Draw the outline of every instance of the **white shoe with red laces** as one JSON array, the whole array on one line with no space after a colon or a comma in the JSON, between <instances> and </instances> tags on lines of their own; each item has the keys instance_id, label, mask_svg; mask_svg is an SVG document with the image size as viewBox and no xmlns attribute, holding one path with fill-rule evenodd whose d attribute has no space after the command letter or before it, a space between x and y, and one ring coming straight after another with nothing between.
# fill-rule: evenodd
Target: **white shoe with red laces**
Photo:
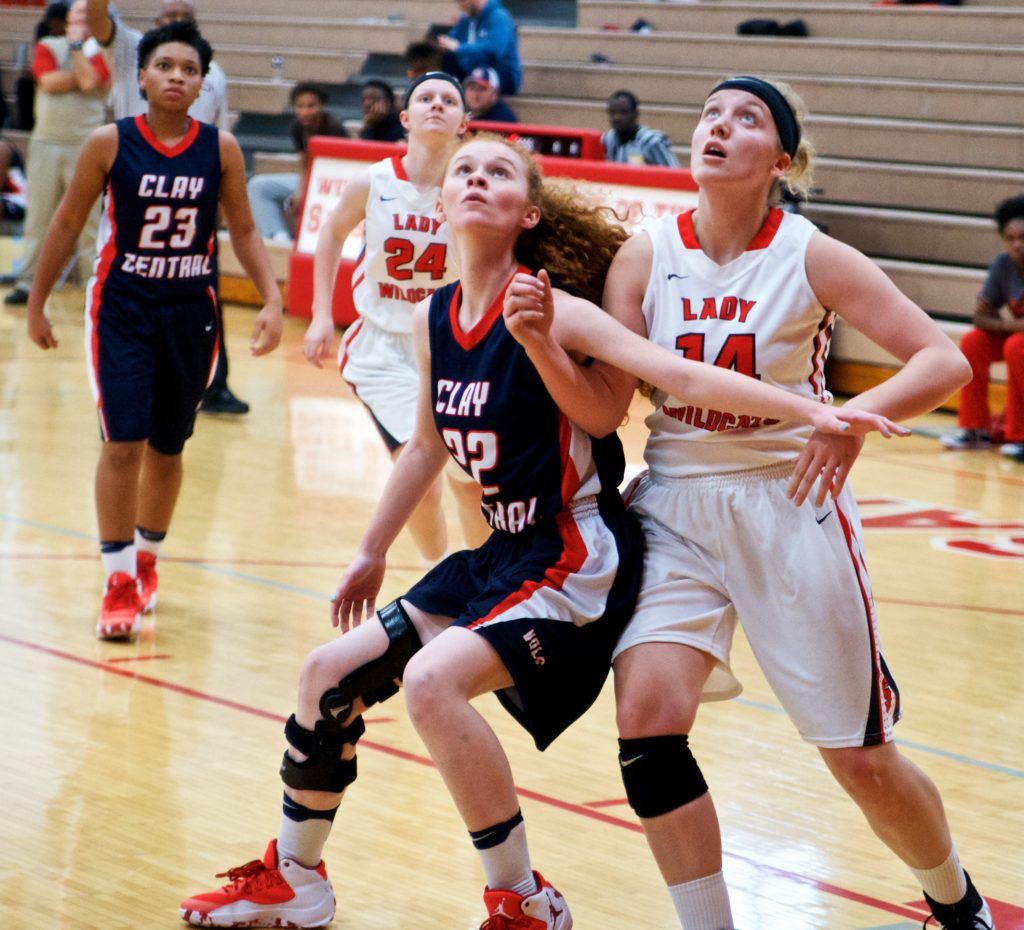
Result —
<instances>
[{"instance_id":1,"label":"white shoe with red laces","mask_svg":"<svg viewBox=\"0 0 1024 930\"><path fill-rule=\"evenodd\" d=\"M254 860L217 876L227 878L229 883L215 891L190 897L181 902L179 914L189 925L204 927L267 928L307 928L324 927L331 923L335 912L335 897L322 860L316 868L307 868L290 859L278 859L275 839L270 842L262 861Z\"/></svg>"},{"instance_id":2,"label":"white shoe with red laces","mask_svg":"<svg viewBox=\"0 0 1024 930\"><path fill-rule=\"evenodd\" d=\"M139 628L142 605L140 601L136 580L124 572L115 572L108 579L102 600L100 614L96 629L97 637L106 640L125 640L130 641L135 638Z\"/></svg>"},{"instance_id":3,"label":"white shoe with red laces","mask_svg":"<svg viewBox=\"0 0 1024 930\"><path fill-rule=\"evenodd\" d=\"M149 613L155 610L157 599L158 575L156 568L157 558L153 553L139 551L136 558L137 564L136 572L140 599L143 613Z\"/></svg>"},{"instance_id":4,"label":"white shoe with red laces","mask_svg":"<svg viewBox=\"0 0 1024 930\"><path fill-rule=\"evenodd\" d=\"M484 900L489 915L479 930L571 930L573 922L568 906L561 894L537 872L533 872L538 890L532 895L524 897L512 891L485 889Z\"/></svg>"}]
</instances>

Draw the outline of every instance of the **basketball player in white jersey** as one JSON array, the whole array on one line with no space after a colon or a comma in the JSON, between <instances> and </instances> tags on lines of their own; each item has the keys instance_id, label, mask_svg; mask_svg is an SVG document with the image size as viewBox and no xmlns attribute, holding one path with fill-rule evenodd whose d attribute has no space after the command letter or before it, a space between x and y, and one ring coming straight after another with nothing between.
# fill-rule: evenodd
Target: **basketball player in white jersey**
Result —
<instances>
[{"instance_id":1,"label":"basketball player in white jersey","mask_svg":"<svg viewBox=\"0 0 1024 930\"><path fill-rule=\"evenodd\" d=\"M801 426L752 416L746 409L711 409L655 390L645 457L650 470L627 492L646 533L645 576L636 614L618 643L614 662L622 778L686 930L722 930L734 927L722 871L718 821L706 784L687 744L699 701L734 697L741 689L730 668L730 645L738 618L769 683L805 740L817 746L831 772L861 808L874 831L913 871L939 925L949 930L992 930L990 911L959 864L939 795L931 780L896 749L891 728L900 715L899 693L882 656L855 501L845 479L864 442L862 436L828 436ZM720 83L708 97L692 140L691 171L701 190L695 212L657 220L622 246L610 270L604 298L608 311L652 341L686 356L731 369L828 404L822 368L837 314L905 363L896 376L852 399L843 407L873 411L898 420L932 410L971 377L964 358L933 322L866 257L776 206L779 186L808 187L812 149L802 137L801 104L789 89L744 76ZM510 289L511 301L539 304L543 283L528 277ZM573 419L594 414L595 396L588 396L575 379L578 411L559 401ZM630 397L605 407L608 426L622 422Z\"/></svg>"},{"instance_id":2,"label":"basketball player in white jersey","mask_svg":"<svg viewBox=\"0 0 1024 930\"><path fill-rule=\"evenodd\" d=\"M466 109L460 83L445 72L429 72L410 83L400 119L410 135L406 153L382 160L348 182L319 239L315 256L313 317L303 343L304 356L319 367L330 356L333 336L332 296L337 266L345 239L365 220L363 248L352 275L353 299L361 318L345 332L338 358L339 372L368 410L393 459L397 458L413 433L418 377L412 334L412 314L416 304L457 277L457 268L449 246L447 226L437 218L440 185L449 155L466 126ZM434 562L447 550L447 532L441 506L441 485L437 482L414 512L407 525L423 557ZM479 487L452 468L449 473L467 546L481 545L490 532L479 511Z\"/></svg>"}]
</instances>

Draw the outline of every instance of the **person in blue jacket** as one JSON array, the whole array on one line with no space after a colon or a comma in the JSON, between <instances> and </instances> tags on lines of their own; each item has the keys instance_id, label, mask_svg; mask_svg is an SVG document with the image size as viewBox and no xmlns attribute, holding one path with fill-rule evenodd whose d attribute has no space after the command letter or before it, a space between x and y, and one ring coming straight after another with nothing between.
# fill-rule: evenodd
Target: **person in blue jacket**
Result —
<instances>
[{"instance_id":1,"label":"person in blue jacket","mask_svg":"<svg viewBox=\"0 0 1024 930\"><path fill-rule=\"evenodd\" d=\"M455 0L463 13L449 33L438 37L438 41L445 51L443 69L461 79L475 68L490 67L496 70L501 80L501 94L514 96L521 86L522 70L519 55L516 26L511 16L498 0Z\"/></svg>"}]
</instances>

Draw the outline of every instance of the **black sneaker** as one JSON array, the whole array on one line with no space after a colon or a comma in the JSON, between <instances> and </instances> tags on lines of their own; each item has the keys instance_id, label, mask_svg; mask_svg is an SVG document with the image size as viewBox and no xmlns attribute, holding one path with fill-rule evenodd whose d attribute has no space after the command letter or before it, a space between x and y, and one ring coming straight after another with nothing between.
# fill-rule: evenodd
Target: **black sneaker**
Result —
<instances>
[{"instance_id":1,"label":"black sneaker","mask_svg":"<svg viewBox=\"0 0 1024 930\"><path fill-rule=\"evenodd\" d=\"M29 290L22 285L18 285L5 296L4 301L4 306L23 306L27 304L29 295Z\"/></svg>"},{"instance_id":2,"label":"black sneaker","mask_svg":"<svg viewBox=\"0 0 1024 930\"><path fill-rule=\"evenodd\" d=\"M955 450L965 450L988 449L991 445L991 437L989 432L985 430L969 429L962 429L955 432L942 435L939 441L945 448Z\"/></svg>"},{"instance_id":3,"label":"black sneaker","mask_svg":"<svg viewBox=\"0 0 1024 930\"><path fill-rule=\"evenodd\" d=\"M250 405L236 397L226 385L212 387L205 392L200 408L200 412L211 414L220 414L241 415L249 412Z\"/></svg>"},{"instance_id":4,"label":"black sneaker","mask_svg":"<svg viewBox=\"0 0 1024 930\"><path fill-rule=\"evenodd\" d=\"M987 904L978 892L969 876L967 876L967 892L962 900L954 904L941 904L933 900L925 892L924 897L933 913L923 923L923 928L938 927L948 930L996 930L993 918ZM932 924L933 919L937 920L937 925Z\"/></svg>"}]
</instances>

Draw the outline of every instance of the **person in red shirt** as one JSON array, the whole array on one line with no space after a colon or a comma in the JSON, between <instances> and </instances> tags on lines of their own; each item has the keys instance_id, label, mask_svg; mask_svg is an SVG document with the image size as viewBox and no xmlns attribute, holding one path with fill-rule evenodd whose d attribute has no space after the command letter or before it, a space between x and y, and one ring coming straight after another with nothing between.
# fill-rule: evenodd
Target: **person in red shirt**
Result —
<instances>
[{"instance_id":1,"label":"person in red shirt","mask_svg":"<svg viewBox=\"0 0 1024 930\"><path fill-rule=\"evenodd\" d=\"M973 379L962 389L958 415L959 431L942 436L940 442L949 449L986 449L992 444L995 431L988 401L988 392L991 364L1004 361L1007 369L1007 401L1001 420L1005 441L999 451L1015 461L1024 462L1024 195L1003 200L997 207L994 218L1007 249L991 262L985 282L978 296L973 321L974 327L961 339L961 350L971 364Z\"/></svg>"},{"instance_id":2,"label":"person in red shirt","mask_svg":"<svg viewBox=\"0 0 1024 930\"><path fill-rule=\"evenodd\" d=\"M110 84L110 73L98 44L90 35L85 18L86 0L77 0L69 8L66 35L44 37L35 46L32 69L37 85L35 108L36 123L32 133L27 175L29 195L25 220L25 235L21 269L16 286L5 298L6 305L22 305L26 303L46 230L71 180L80 149L86 138L106 120L105 103ZM78 242L79 277L83 284L87 280L94 259L99 210L97 203L84 227Z\"/></svg>"}]
</instances>

